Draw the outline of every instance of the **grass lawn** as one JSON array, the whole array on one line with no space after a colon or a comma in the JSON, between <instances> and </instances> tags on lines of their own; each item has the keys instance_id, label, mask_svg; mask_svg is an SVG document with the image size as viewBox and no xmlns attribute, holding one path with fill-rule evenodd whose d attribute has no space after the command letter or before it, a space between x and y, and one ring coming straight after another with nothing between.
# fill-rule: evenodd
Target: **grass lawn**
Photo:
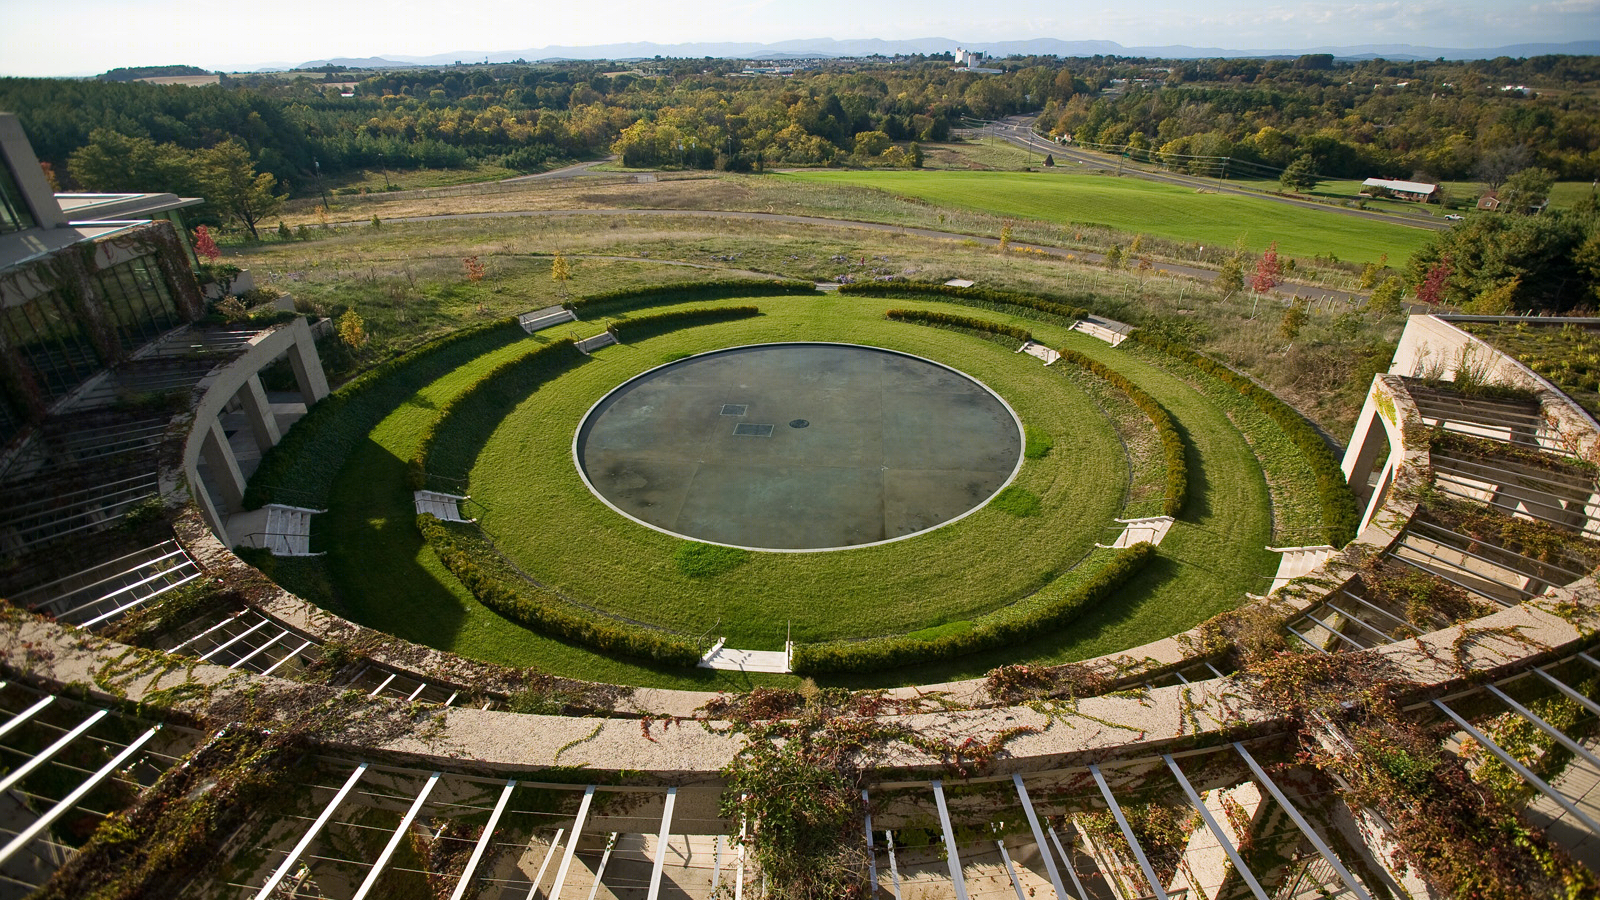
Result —
<instances>
[{"instance_id":1,"label":"grass lawn","mask_svg":"<svg viewBox=\"0 0 1600 900\"><path fill-rule=\"evenodd\" d=\"M1259 252L1274 240L1286 256L1311 257L1332 253L1343 261L1368 262L1387 252L1392 263L1402 262L1431 236L1427 230L1365 220L1328 211L1299 208L1252 197L1197 192L1189 188L1137 179L1087 174L1034 172L987 172L846 171L794 173L782 178L874 188L943 206L965 208L1068 225L1097 225L1179 241L1227 247L1243 236L1248 247Z\"/></svg>"},{"instance_id":2,"label":"grass lawn","mask_svg":"<svg viewBox=\"0 0 1600 900\"><path fill-rule=\"evenodd\" d=\"M758 301L765 314L756 319L696 327L632 345L612 347L538 391L508 416L483 448L471 476L471 493L486 506L481 525L526 572L575 599L692 636L725 636L734 647L780 650L791 622L796 642L902 633L966 619L1022 599L1079 562L1121 511L1128 465L1108 420L1074 384L1012 349L947 331L881 320L881 312L894 302L835 297ZM1056 447L1042 459L1026 461L1014 484L1041 498L1042 514L1023 518L993 508L911 540L829 553L751 553L741 566L719 577L693 578L682 574L673 558L683 541L624 520L593 496L577 477L571 454L572 434L589 406L617 384L678 354L796 338L889 347L953 364L1007 397L1028 429L1051 432Z\"/></svg>"},{"instance_id":3,"label":"grass lawn","mask_svg":"<svg viewBox=\"0 0 1600 900\"><path fill-rule=\"evenodd\" d=\"M524 568L578 600L687 632L725 634L735 646L778 646L791 619L797 640L900 631L960 620L1017 600L1081 557L1121 510L1128 466L1108 420L1073 380L992 343L952 332L881 320L889 306L941 308L938 304L825 296L726 301L762 307L759 319L696 328L609 349L533 393L490 438L477 462L471 492L485 503L484 527ZM872 343L953 363L1002 393L1030 429L1049 431L1055 446L1043 459L1027 461L1017 483L1041 499L1041 515L1020 518L988 508L955 525L897 544L824 554L758 554L726 573L694 581L679 573L672 556L681 542L633 524L610 512L581 485L570 458L571 435L588 404L618 382L677 355L731 344L798 338ZM342 615L401 637L476 658L596 680L713 690L793 679L653 669L570 647L511 625L477 603L437 562L415 531L405 464L427 425L448 401L497 363L540 346L533 339L496 349L424 387L394 409L346 461L332 490L329 515L319 518L318 537ZM1270 494L1250 445L1219 408L1187 383L1158 367L1060 327L984 311L983 317L1023 325L1049 344L1071 346L1113 365L1167 406L1192 442L1190 508L1166 540L1155 563L1115 597L1055 636L959 661L840 680L850 684L902 684L974 676L1007 661L1063 662L1123 650L1184 629L1236 603L1272 570Z\"/></svg>"}]
</instances>

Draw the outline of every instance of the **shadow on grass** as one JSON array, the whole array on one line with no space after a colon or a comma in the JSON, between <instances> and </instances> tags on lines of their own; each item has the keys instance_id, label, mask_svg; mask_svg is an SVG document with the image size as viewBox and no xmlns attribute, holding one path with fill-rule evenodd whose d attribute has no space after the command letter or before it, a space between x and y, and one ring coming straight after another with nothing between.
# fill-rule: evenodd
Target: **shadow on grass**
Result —
<instances>
[{"instance_id":1,"label":"shadow on grass","mask_svg":"<svg viewBox=\"0 0 1600 900\"><path fill-rule=\"evenodd\" d=\"M358 474L341 473L331 495L326 525L328 577L340 601L341 612L354 621L407 640L435 647L450 647L467 617L462 598L418 561L425 544L415 526L415 508L407 482L407 464L368 437L350 454L345 469Z\"/></svg>"},{"instance_id":2,"label":"shadow on grass","mask_svg":"<svg viewBox=\"0 0 1600 900\"><path fill-rule=\"evenodd\" d=\"M817 682L824 686L846 686L858 688L891 687L907 684L923 684L981 677L993 668L1020 662L1042 662L1051 664L1098 655L1098 649L1088 653L1075 653L1073 647L1092 646L1094 641L1138 618L1148 604L1158 602L1160 589L1181 575L1182 565L1159 553L1112 596L1084 612L1053 634L1000 649L972 654L955 661L907 667L877 673L817 676Z\"/></svg>"},{"instance_id":3,"label":"shadow on grass","mask_svg":"<svg viewBox=\"0 0 1600 900\"><path fill-rule=\"evenodd\" d=\"M483 448L507 416L547 381L591 360L573 347L564 352L550 345L513 362L475 384L449 405L435 429L432 446L425 449L429 475L464 483Z\"/></svg>"}]
</instances>

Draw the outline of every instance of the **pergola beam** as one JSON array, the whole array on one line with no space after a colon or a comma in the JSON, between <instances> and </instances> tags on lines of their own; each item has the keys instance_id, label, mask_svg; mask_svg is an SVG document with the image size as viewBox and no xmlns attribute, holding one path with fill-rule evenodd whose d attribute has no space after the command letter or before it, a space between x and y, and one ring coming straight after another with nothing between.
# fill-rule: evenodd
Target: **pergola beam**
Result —
<instances>
[{"instance_id":1,"label":"pergola beam","mask_svg":"<svg viewBox=\"0 0 1600 900\"><path fill-rule=\"evenodd\" d=\"M555 881L548 896L550 900L559 900L567 876L596 790L596 785L589 785L586 789L580 804L570 836L557 871Z\"/></svg>"},{"instance_id":2,"label":"pergola beam","mask_svg":"<svg viewBox=\"0 0 1600 900\"><path fill-rule=\"evenodd\" d=\"M109 777L156 735L162 726L156 725L146 731L60 801L55 804L9 842L4 848L0 848L0 866L15 854L30 844L58 819L75 806L102 782Z\"/></svg>"},{"instance_id":3,"label":"pergola beam","mask_svg":"<svg viewBox=\"0 0 1600 900\"><path fill-rule=\"evenodd\" d=\"M1089 769L1112 813L1127 843L1147 881L1156 900L1169 900L1167 893L1149 862L1147 857L1137 840L1120 807L1117 803L1098 765L1091 764Z\"/></svg>"},{"instance_id":4,"label":"pergola beam","mask_svg":"<svg viewBox=\"0 0 1600 900\"><path fill-rule=\"evenodd\" d=\"M90 729L109 713L103 709L95 712L50 745L34 755L0 780L0 794L4 794L37 768L41 766ZM42 704L35 705L42 708Z\"/></svg>"},{"instance_id":5,"label":"pergola beam","mask_svg":"<svg viewBox=\"0 0 1600 900\"><path fill-rule=\"evenodd\" d=\"M1264 786L1300 830L1352 891L1359 900L1371 900L1370 896L1349 871L1338 859L1325 842L1317 835L1297 809L1290 803L1288 798L1241 743L1235 742L1231 745L1249 767L1259 783Z\"/></svg>"},{"instance_id":6,"label":"pergola beam","mask_svg":"<svg viewBox=\"0 0 1600 900\"><path fill-rule=\"evenodd\" d=\"M658 900L671 824L676 798L676 787L669 787L666 794L660 831L653 863L647 900Z\"/></svg>"},{"instance_id":7,"label":"pergola beam","mask_svg":"<svg viewBox=\"0 0 1600 900\"><path fill-rule=\"evenodd\" d=\"M1462 717L1440 701L1436 700L1432 704L1442 711L1460 728L1520 776L1525 781L1583 823L1593 833L1600 834L1600 824L1580 810L1574 803L1518 761L1486 735L1474 727Z\"/></svg>"},{"instance_id":8,"label":"pergola beam","mask_svg":"<svg viewBox=\"0 0 1600 900\"><path fill-rule=\"evenodd\" d=\"M957 900L969 900L955 839L954 831L949 815L941 780L935 780L930 783L933 789L947 851L947 860Z\"/></svg>"},{"instance_id":9,"label":"pergola beam","mask_svg":"<svg viewBox=\"0 0 1600 900\"><path fill-rule=\"evenodd\" d=\"M1208 828L1225 851L1235 869L1251 889L1252 893L1260 900L1270 900L1268 895L1247 867L1237 849L1205 803L1170 754L1163 754L1163 758L1191 803L1199 813Z\"/></svg>"},{"instance_id":10,"label":"pergola beam","mask_svg":"<svg viewBox=\"0 0 1600 900\"><path fill-rule=\"evenodd\" d=\"M368 763L362 763L354 770L345 783L272 875L255 896L255 900L267 900L278 885L288 874L303 853L332 816L338 807L368 769Z\"/></svg>"},{"instance_id":11,"label":"pergola beam","mask_svg":"<svg viewBox=\"0 0 1600 900\"><path fill-rule=\"evenodd\" d=\"M392 855L406 835L412 823L441 777L441 772L434 771L431 775L403 817L390 839L371 868L366 878L353 896L352 900L364 900L380 878L384 869Z\"/></svg>"},{"instance_id":12,"label":"pergola beam","mask_svg":"<svg viewBox=\"0 0 1600 900\"><path fill-rule=\"evenodd\" d=\"M492 812L463 870L450 900L463 900L469 886L473 874L480 863L500 819L517 785L516 779L508 779Z\"/></svg>"},{"instance_id":13,"label":"pergola beam","mask_svg":"<svg viewBox=\"0 0 1600 900\"><path fill-rule=\"evenodd\" d=\"M1013 783L1047 872L1058 900L1068 900L1060 875L1050 853L1037 815L1020 774L1013 773Z\"/></svg>"}]
</instances>

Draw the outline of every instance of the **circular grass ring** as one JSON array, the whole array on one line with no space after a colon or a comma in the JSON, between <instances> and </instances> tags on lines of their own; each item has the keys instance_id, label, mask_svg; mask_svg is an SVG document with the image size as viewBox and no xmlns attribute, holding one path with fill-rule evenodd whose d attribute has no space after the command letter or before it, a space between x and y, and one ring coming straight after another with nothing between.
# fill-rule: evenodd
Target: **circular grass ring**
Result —
<instances>
[{"instance_id":1,"label":"circular grass ring","mask_svg":"<svg viewBox=\"0 0 1600 900\"><path fill-rule=\"evenodd\" d=\"M1183 628L1231 605L1254 584L1248 570L1271 529L1264 482L1245 439L1229 427L1225 413L1209 407L1203 397L1158 369L1060 329L1043 328L1041 338L1052 345L1065 342L1118 367L1168 405L1196 443L1196 458L1210 462L1198 480L1193 524L1180 522L1147 572L1128 588L1083 614L1084 623L1047 640L963 659L958 665L900 671L883 683L910 683L979 674L996 664L1027 660L1065 661L1133 646ZM396 515L400 501L409 508L409 492L397 492L395 500L372 501L371 468L393 455L407 456L415 452L417 428L406 421L436 415L468 381L446 378L423 390L371 433L370 448L353 453L341 476L329 532L339 535L329 561L330 577L341 590L351 585L361 589L343 609L357 620L402 636L467 655L512 664L533 665L583 678L668 686L709 686L722 676L702 673L686 679L594 656L492 621L497 618L463 596L460 585L418 583L451 578L424 547L416 550L415 565L400 565L392 573L371 563L398 536L382 528L374 541L369 525L384 508ZM1023 365L1007 351L968 338L937 348L926 348L927 336L912 338L907 329L866 338L864 320L882 314L870 301L828 297L770 301L760 320L785 339L832 330L855 342L907 346L910 351L955 362L964 370L974 371L973 358L987 354L1016 378L1028 380L1022 396L984 375L1012 401L1035 390L1040 379L1064 380L1050 370ZM599 358L540 391L527 405L538 406L572 388L568 380L596 363L635 370L738 340L706 336L727 325L676 333L633 347L609 348ZM1071 410L1039 403L1018 408L1026 424L1062 429L1089 421ZM595 390L573 415L573 419L627 372L609 372L604 389ZM1053 433L1058 448L1077 449L1082 437L1068 430ZM768 611L770 636L781 642L783 622ZM435 598L434 606L416 606L414 585ZM672 553L663 551L653 569L676 568ZM934 630L958 629L964 620L945 618ZM550 476L550 471L523 471L529 484ZM601 536L615 527L615 515L593 533ZM1052 510L1047 476L1044 510ZM474 370L483 373L494 365L488 359ZM1129 633L1119 623L1125 620L1138 629ZM536 417L549 408L526 410ZM480 470L473 484L483 486ZM1088 417L1104 418L1096 408Z\"/></svg>"}]
</instances>

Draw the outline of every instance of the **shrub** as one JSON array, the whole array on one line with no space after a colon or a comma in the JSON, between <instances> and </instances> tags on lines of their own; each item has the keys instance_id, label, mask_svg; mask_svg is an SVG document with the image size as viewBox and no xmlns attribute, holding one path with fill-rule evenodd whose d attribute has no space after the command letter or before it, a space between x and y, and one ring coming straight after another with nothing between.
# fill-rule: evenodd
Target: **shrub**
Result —
<instances>
[{"instance_id":1,"label":"shrub","mask_svg":"<svg viewBox=\"0 0 1600 900\"><path fill-rule=\"evenodd\" d=\"M619 342L637 341L685 327L754 317L760 315L759 308L753 306L693 308L614 322L607 328Z\"/></svg>"},{"instance_id":2,"label":"shrub","mask_svg":"<svg viewBox=\"0 0 1600 900\"><path fill-rule=\"evenodd\" d=\"M1032 604L1021 603L972 621L970 628L941 628L929 631L927 640L908 635L795 646L792 659L794 673L806 675L823 673L864 672L949 659L976 652L1013 646L1063 627L1093 603L1109 596L1146 565L1157 549L1147 542L1123 551L1083 583L1060 596Z\"/></svg>"},{"instance_id":3,"label":"shrub","mask_svg":"<svg viewBox=\"0 0 1600 900\"><path fill-rule=\"evenodd\" d=\"M701 657L698 648L686 639L609 619L572 605L550 590L496 572L496 563L484 551L475 552L435 517L425 514L417 516L417 528L441 562L481 603L503 617L545 635L579 644L604 653L624 655L669 665L695 666Z\"/></svg>"},{"instance_id":4,"label":"shrub","mask_svg":"<svg viewBox=\"0 0 1600 900\"><path fill-rule=\"evenodd\" d=\"M693 300L710 300L743 297L811 294L815 292L815 286L812 282L794 280L744 281L729 279L669 284L645 288L632 288L579 297L564 303L564 307L580 315L597 315L651 306L665 305Z\"/></svg>"},{"instance_id":5,"label":"shrub","mask_svg":"<svg viewBox=\"0 0 1600 900\"><path fill-rule=\"evenodd\" d=\"M413 491L426 488L430 470L451 467L440 464L435 447L440 434L459 434L467 445L487 437L482 428L474 429L468 423L488 425L498 424L508 406L516 403L536 385L582 361L585 357L577 351L572 339L560 339L522 356L504 362L489 371L455 397L426 428L408 465L408 473ZM486 406L497 407L498 414L475 415ZM458 471L451 471L450 478L465 477L465 465ZM477 453L459 453L469 461Z\"/></svg>"},{"instance_id":6,"label":"shrub","mask_svg":"<svg viewBox=\"0 0 1600 900\"><path fill-rule=\"evenodd\" d=\"M1186 500L1188 483L1186 445L1171 416L1156 399L1135 385L1119 372L1077 351L1065 348L1060 350L1062 361L1087 369L1125 393L1151 420L1161 440L1166 466L1166 484L1163 513L1175 517L1180 515Z\"/></svg>"},{"instance_id":7,"label":"shrub","mask_svg":"<svg viewBox=\"0 0 1600 900\"><path fill-rule=\"evenodd\" d=\"M1132 337L1141 343L1185 361L1228 385L1252 401L1277 425L1304 456L1316 477L1326 539L1335 547L1342 546L1354 538L1358 517L1355 500L1345 480L1340 463L1320 434L1306 419L1276 396L1247 377L1222 364L1187 347L1134 331Z\"/></svg>"},{"instance_id":8,"label":"shrub","mask_svg":"<svg viewBox=\"0 0 1600 900\"><path fill-rule=\"evenodd\" d=\"M888 298L923 299L930 295L965 305L1011 312L1018 308L1033 310L1063 320L1078 320L1090 315L1086 308L1020 293L973 287L959 287L927 282L898 281L889 283L867 282L844 284L837 290L841 294Z\"/></svg>"},{"instance_id":9,"label":"shrub","mask_svg":"<svg viewBox=\"0 0 1600 900\"><path fill-rule=\"evenodd\" d=\"M888 319L945 328L962 329L1006 336L1024 342L1033 340L1032 333L1020 327L985 321L985 320L932 311L891 309L884 314Z\"/></svg>"}]
</instances>

